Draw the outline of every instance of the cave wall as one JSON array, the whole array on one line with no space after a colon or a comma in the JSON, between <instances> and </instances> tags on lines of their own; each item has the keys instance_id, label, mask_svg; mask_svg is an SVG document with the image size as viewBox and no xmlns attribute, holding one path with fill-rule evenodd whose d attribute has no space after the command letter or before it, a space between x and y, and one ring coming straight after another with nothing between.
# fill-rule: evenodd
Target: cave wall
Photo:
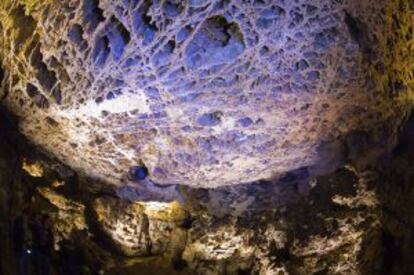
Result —
<instances>
[{"instance_id":1,"label":"cave wall","mask_svg":"<svg viewBox=\"0 0 414 275\"><path fill-rule=\"evenodd\" d=\"M0 272L7 275L17 273L17 260L13 253L12 224L21 214L31 220L40 215L47 216L53 229L54 243L49 261L50 269L57 273L69 261L62 251L78 255L77 264L94 274L103 271L109 274L267 274L414 274L413 227L413 118L409 116L413 99L413 3L409 1L272 1L108 1L102 0L66 1L6 0L0 2L0 101L0 220L1 247ZM126 178L129 168L144 162L149 170L149 180L132 183Z\"/></svg>"},{"instance_id":2,"label":"cave wall","mask_svg":"<svg viewBox=\"0 0 414 275\"><path fill-rule=\"evenodd\" d=\"M24 204L24 198L22 195L21 190L25 183L21 178L20 159L21 153L24 149L23 137L16 131L16 125L14 120L4 112L4 108L0 108L0 218L0 237L2 241L0 243L1 254L0 259L0 274L16 274L16 262L14 259L12 242L11 241L12 220L18 211L19 205Z\"/></svg>"},{"instance_id":3,"label":"cave wall","mask_svg":"<svg viewBox=\"0 0 414 275\"><path fill-rule=\"evenodd\" d=\"M413 162L413 120L409 119L402 131L401 138L395 150L378 158L362 171L351 165L347 165L328 175L315 177L311 176L303 169L296 170L275 183L265 182L213 189L200 189L176 187L178 191L174 201L157 201L135 197L135 201L117 197L115 192L80 189L83 181L90 181L94 179L77 177L75 173L55 159L50 159L31 145L11 127L7 131L2 122L1 151L1 201L3 215L1 233L3 237L1 258L3 274L16 274L17 262L12 249L11 223L23 212L30 220L38 214L47 215L52 223L55 243L50 261L50 269L59 273L59 268L66 265L62 250L69 248L81 257L75 263L94 274L103 271L107 274L213 274L410 274L413 270L413 222L412 218L413 176L409 168Z\"/></svg>"},{"instance_id":4,"label":"cave wall","mask_svg":"<svg viewBox=\"0 0 414 275\"><path fill-rule=\"evenodd\" d=\"M392 157L381 160L378 166L377 171L381 180L378 186L378 192L382 205L382 222L384 226L384 230L383 237L386 250L385 261L385 272L392 274L410 274L414 272L414 268L412 264L413 260L411 251L414 246L413 226L414 224L413 219L414 207L412 201L414 190L413 184L414 178L412 166L414 162L414 115L411 115L402 129L401 137L399 143L394 149Z\"/></svg>"}]
</instances>

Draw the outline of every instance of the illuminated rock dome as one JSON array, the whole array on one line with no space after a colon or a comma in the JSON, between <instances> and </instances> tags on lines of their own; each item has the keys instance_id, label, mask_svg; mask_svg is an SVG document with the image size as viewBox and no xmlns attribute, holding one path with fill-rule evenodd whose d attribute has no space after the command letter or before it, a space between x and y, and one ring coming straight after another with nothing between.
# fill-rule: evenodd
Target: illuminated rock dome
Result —
<instances>
[{"instance_id":1,"label":"illuminated rock dome","mask_svg":"<svg viewBox=\"0 0 414 275\"><path fill-rule=\"evenodd\" d=\"M80 172L119 186L125 182L131 167L141 166L148 170L148 179L158 184L180 184L202 187L215 187L275 178L287 172L303 168L314 175L331 171L365 149L354 145L362 141L386 149L410 106L413 64L408 45L412 42L413 29L409 27L409 1L326 0L314 1L251 0L211 1L68 0L56 1L3 0L0 5L1 55L4 70L2 102L19 118L21 131L34 143ZM370 139L365 137L368 132L375 133Z\"/></svg>"}]
</instances>

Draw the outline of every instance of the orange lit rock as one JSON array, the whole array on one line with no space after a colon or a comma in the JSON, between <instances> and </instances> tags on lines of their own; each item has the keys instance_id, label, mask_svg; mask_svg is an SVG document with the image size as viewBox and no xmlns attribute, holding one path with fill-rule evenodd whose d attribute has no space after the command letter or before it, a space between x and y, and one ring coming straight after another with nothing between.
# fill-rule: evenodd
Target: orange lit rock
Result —
<instances>
[{"instance_id":1,"label":"orange lit rock","mask_svg":"<svg viewBox=\"0 0 414 275\"><path fill-rule=\"evenodd\" d=\"M33 177L43 177L44 172L43 168L41 164L37 162L32 163L24 159L22 165L22 169L27 172L27 173Z\"/></svg>"}]
</instances>

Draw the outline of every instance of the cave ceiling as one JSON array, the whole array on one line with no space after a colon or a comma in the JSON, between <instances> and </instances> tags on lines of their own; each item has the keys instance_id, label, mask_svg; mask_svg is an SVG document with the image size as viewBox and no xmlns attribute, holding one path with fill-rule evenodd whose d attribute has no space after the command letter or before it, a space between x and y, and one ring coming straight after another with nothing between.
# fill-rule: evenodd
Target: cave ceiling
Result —
<instances>
[{"instance_id":1,"label":"cave ceiling","mask_svg":"<svg viewBox=\"0 0 414 275\"><path fill-rule=\"evenodd\" d=\"M178 184L207 188L276 179L287 172L306 168L311 175L319 175L333 171L360 153L359 141L367 142L385 150L393 144L396 132L411 108L413 100L413 27L412 2L408 1L331 0L309 1L210 1L66 0L62 1L4 0L0 4L1 56L4 73L1 96L2 103L19 119L19 128L30 141L81 173L116 186L123 186L131 181L131 170L138 166L146 171L142 177L160 185ZM366 139L367 133L374 133L374 138Z\"/></svg>"}]
</instances>

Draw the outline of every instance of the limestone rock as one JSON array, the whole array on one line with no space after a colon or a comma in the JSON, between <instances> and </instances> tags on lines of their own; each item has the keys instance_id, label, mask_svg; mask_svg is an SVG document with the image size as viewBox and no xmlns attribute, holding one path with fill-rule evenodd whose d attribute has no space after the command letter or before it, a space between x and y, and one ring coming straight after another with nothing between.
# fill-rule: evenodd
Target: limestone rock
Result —
<instances>
[{"instance_id":1,"label":"limestone rock","mask_svg":"<svg viewBox=\"0 0 414 275\"><path fill-rule=\"evenodd\" d=\"M42 165L39 163L31 163L26 160L23 160L22 167L23 170L33 177L43 177L44 171Z\"/></svg>"},{"instance_id":2,"label":"limestone rock","mask_svg":"<svg viewBox=\"0 0 414 275\"><path fill-rule=\"evenodd\" d=\"M166 251L171 242L172 234L175 230L185 218L185 213L176 202L169 203L151 202L130 203L113 198L108 197L99 198L94 202L93 209L97 218L98 225L105 234L107 238L111 241L119 251L128 256L139 256L158 255Z\"/></svg>"},{"instance_id":3,"label":"limestone rock","mask_svg":"<svg viewBox=\"0 0 414 275\"><path fill-rule=\"evenodd\" d=\"M88 226L85 219L85 206L82 204L73 200L69 199L62 195L57 193L51 189L47 187L41 187L37 189L39 193L53 205L58 209L57 213L53 215L53 225L55 233L55 242L58 243L62 240L69 239L74 231L79 231L86 230Z\"/></svg>"},{"instance_id":4,"label":"limestone rock","mask_svg":"<svg viewBox=\"0 0 414 275\"><path fill-rule=\"evenodd\" d=\"M208 189L180 188L184 202L182 207L175 202L171 203L148 201L131 202L107 193L94 193L89 189L74 192L74 188L81 188L84 184L76 184L76 179L52 178L60 174L49 170L61 170L60 165L47 165L48 161L42 161L46 178L34 178L20 171L20 161L26 153L15 146L19 139L0 138L0 211L6 219L0 220L1 249L0 268L5 274L16 274L19 266L15 258L11 237L13 219L22 213L17 209L25 206L34 217L47 215L52 222L61 250L52 252L51 271L57 274L71 259L63 251L72 251L83 263L76 266L107 274L296 274L413 274L413 211L412 198L414 193L412 164L414 157L413 142L414 116L412 116L397 147L388 155L383 157L369 170L360 170L349 164L328 175L309 177L308 169L300 169L285 176L276 183L263 182ZM50 187L55 180L66 180L66 185ZM29 150L33 163L38 163L36 150ZM0 123L0 137L6 134L4 123ZM20 205L19 196L27 199ZM157 187L166 190L174 190L169 188Z\"/></svg>"},{"instance_id":5,"label":"limestone rock","mask_svg":"<svg viewBox=\"0 0 414 275\"><path fill-rule=\"evenodd\" d=\"M325 177L318 177L307 195L292 196L295 188L290 184L297 183L297 179L293 179L283 188L280 182L273 191L265 186L250 185L244 190L240 188L225 188L206 193L213 198L221 192L231 206L238 196L245 196L251 192L261 199L252 203L241 214L233 210L217 217L215 209L210 216L204 212L199 213L188 234L187 244L183 254L191 269L203 274L236 274L243 271L252 274L313 274L320 272L330 274L357 274L366 268L366 272L374 272L375 268L372 263L364 264L365 249L375 250L380 238L380 216L378 210L378 203L375 193L367 185L378 179L371 173L358 173L352 166ZM291 197L290 201L277 200L278 196L283 197ZM266 204L267 209L263 209L260 203ZM212 199L202 203L210 204ZM381 257L377 255L373 258Z\"/></svg>"},{"instance_id":6,"label":"limestone rock","mask_svg":"<svg viewBox=\"0 0 414 275\"><path fill-rule=\"evenodd\" d=\"M270 1L211 0L207 1L65 0L30 1L26 0L2 0L0 6L0 56L4 70L1 97L4 104L20 118L20 130L32 141L82 173L121 186L130 168L144 162L149 171L149 179L158 184L183 184L192 186L213 187L274 178L284 173L303 167L309 167L317 175L333 171L348 158L346 137L348 133L377 131L392 140L401 120L412 105L413 98L412 11L412 2L403 0L375 1L368 0ZM391 141L374 138L382 150L387 150ZM331 165L319 164L328 154ZM327 149L323 149L323 144L338 144Z\"/></svg>"}]
</instances>

